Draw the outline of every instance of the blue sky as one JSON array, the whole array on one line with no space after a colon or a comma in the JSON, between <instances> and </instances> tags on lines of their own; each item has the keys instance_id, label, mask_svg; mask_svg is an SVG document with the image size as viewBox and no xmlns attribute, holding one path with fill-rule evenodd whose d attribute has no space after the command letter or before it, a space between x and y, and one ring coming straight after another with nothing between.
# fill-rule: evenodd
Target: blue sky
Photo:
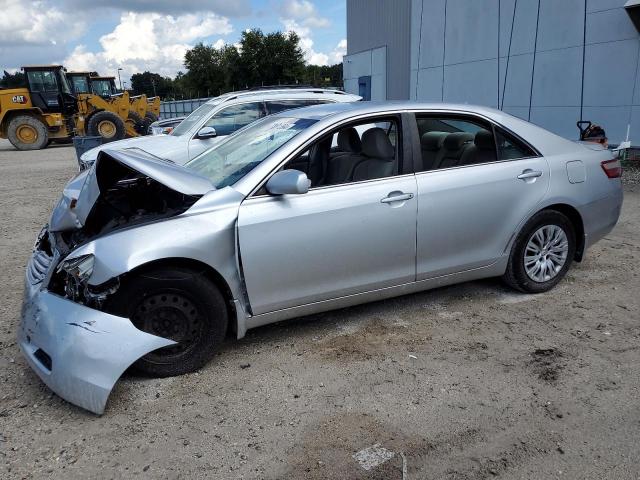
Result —
<instances>
[{"instance_id":1,"label":"blue sky","mask_svg":"<svg viewBox=\"0 0 640 480\"><path fill-rule=\"evenodd\" d=\"M61 63L71 70L96 70L102 74L114 74L120 66L126 80L133 73L148 70L171 76L183 69L182 60L187 49L200 41L218 46L224 43L237 43L242 31L251 28L260 28L265 32L294 30L299 34L306 60L310 63L322 65L340 62L346 51L346 0L0 0L0 69L15 70L23 65Z\"/></svg>"}]
</instances>

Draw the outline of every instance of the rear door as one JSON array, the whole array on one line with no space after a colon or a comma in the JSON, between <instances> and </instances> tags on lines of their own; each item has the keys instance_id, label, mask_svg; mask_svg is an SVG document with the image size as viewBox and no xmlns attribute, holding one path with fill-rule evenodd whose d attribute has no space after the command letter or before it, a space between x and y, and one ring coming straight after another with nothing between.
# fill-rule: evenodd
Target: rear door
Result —
<instances>
[{"instance_id":1,"label":"rear door","mask_svg":"<svg viewBox=\"0 0 640 480\"><path fill-rule=\"evenodd\" d=\"M428 114L417 114L417 123L420 137L443 135L438 152L423 150L425 163L417 168L418 208L417 231L417 280L425 279L491 265L502 256L514 231L523 219L533 213L549 187L549 169L547 161L521 140L477 117Z\"/></svg>"}]
</instances>

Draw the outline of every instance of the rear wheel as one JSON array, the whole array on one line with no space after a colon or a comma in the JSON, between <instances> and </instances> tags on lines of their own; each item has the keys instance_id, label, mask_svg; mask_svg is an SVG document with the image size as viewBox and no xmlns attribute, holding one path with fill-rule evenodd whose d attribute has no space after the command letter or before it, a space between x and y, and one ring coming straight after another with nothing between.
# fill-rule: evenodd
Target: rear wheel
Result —
<instances>
[{"instance_id":1,"label":"rear wheel","mask_svg":"<svg viewBox=\"0 0 640 480\"><path fill-rule=\"evenodd\" d=\"M566 274L575 255L576 244L575 233L573 226L569 219L561 213L553 210L544 210L533 216L525 225L517 237L511 252L507 270L503 278L505 282L514 288L527 293L541 293L549 290L559 283Z\"/></svg>"},{"instance_id":2,"label":"rear wheel","mask_svg":"<svg viewBox=\"0 0 640 480\"><path fill-rule=\"evenodd\" d=\"M28 115L19 115L10 120L7 133L8 138L12 145L19 150L35 150L45 148L49 142L47 127L42 120L36 117Z\"/></svg>"},{"instance_id":3,"label":"rear wheel","mask_svg":"<svg viewBox=\"0 0 640 480\"><path fill-rule=\"evenodd\" d=\"M139 275L123 284L117 293L111 297L104 308L112 313L129 318L137 328L151 334L176 341L175 345L159 349L144 356L133 365L134 369L143 374L160 377L179 375L197 370L209 361L225 337L227 325L227 308L224 298L217 288L203 274L191 269L173 267L155 269Z\"/></svg>"},{"instance_id":4,"label":"rear wheel","mask_svg":"<svg viewBox=\"0 0 640 480\"><path fill-rule=\"evenodd\" d=\"M119 140L125 138L125 125L121 118L109 111L100 111L91 116L87 125L87 133L91 136L98 136L102 137L104 143Z\"/></svg>"}]
</instances>

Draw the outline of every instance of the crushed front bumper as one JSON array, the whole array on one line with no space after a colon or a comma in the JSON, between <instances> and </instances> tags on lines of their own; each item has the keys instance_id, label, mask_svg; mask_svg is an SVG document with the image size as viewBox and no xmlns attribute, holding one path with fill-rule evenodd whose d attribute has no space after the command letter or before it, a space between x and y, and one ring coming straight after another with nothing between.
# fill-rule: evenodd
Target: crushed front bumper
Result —
<instances>
[{"instance_id":1,"label":"crushed front bumper","mask_svg":"<svg viewBox=\"0 0 640 480\"><path fill-rule=\"evenodd\" d=\"M47 386L65 400L97 414L102 414L109 395L117 380L132 363L149 352L176 342L140 331L126 318L111 315L76 303L42 289L42 284L33 285L27 276L22 312L22 319L18 334L18 343L30 366Z\"/></svg>"}]
</instances>

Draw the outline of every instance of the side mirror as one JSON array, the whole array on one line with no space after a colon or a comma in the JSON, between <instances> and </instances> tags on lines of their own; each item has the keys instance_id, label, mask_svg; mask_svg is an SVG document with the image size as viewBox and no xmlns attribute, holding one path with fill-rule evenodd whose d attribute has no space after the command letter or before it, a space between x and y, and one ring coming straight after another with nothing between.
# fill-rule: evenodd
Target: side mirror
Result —
<instances>
[{"instance_id":1,"label":"side mirror","mask_svg":"<svg viewBox=\"0 0 640 480\"><path fill-rule=\"evenodd\" d=\"M213 138L217 136L217 132L216 132L215 128L206 126L199 130L196 136L199 139L204 139Z\"/></svg>"},{"instance_id":2,"label":"side mirror","mask_svg":"<svg viewBox=\"0 0 640 480\"><path fill-rule=\"evenodd\" d=\"M311 182L305 173L297 170L282 170L271 177L266 184L266 188L269 193L274 195L293 194L303 194L308 192Z\"/></svg>"}]
</instances>

